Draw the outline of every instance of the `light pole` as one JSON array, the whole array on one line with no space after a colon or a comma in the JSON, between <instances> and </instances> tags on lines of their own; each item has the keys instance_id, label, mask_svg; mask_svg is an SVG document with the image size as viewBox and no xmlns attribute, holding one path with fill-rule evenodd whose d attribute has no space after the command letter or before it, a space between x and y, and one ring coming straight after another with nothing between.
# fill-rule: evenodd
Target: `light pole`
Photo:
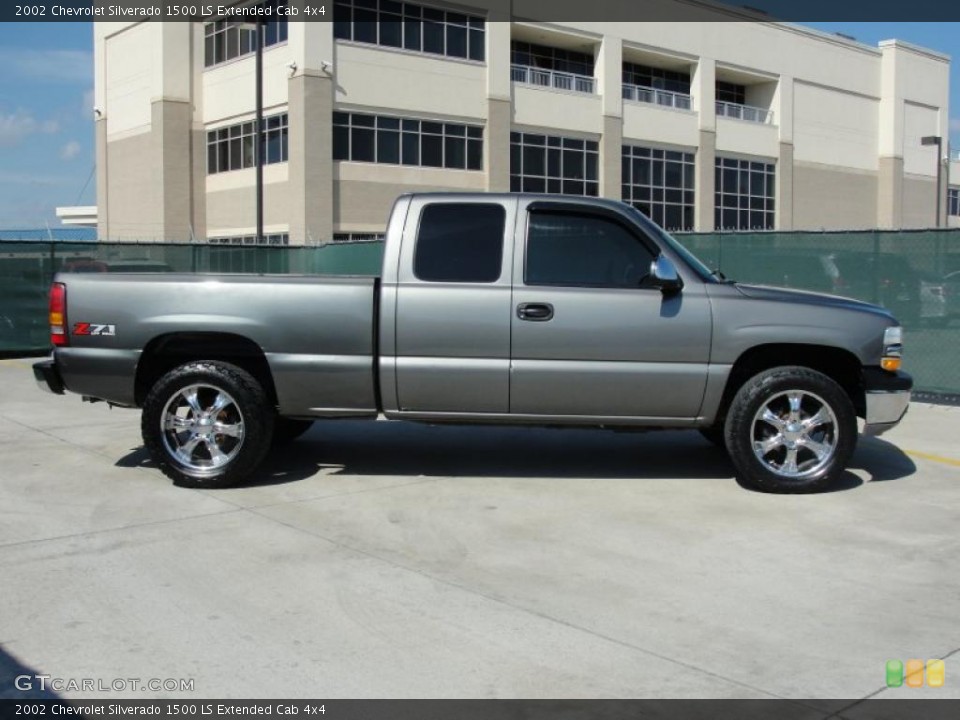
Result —
<instances>
[{"instance_id":1,"label":"light pole","mask_svg":"<svg viewBox=\"0 0 960 720\"><path fill-rule=\"evenodd\" d=\"M937 169L936 192L936 218L935 227L939 228L941 218L942 162L942 144L943 140L941 136L923 136L920 143L924 146L935 145L937 149L936 154Z\"/></svg>"},{"instance_id":2,"label":"light pole","mask_svg":"<svg viewBox=\"0 0 960 720\"><path fill-rule=\"evenodd\" d=\"M256 243L260 244L263 240L264 234L264 190L263 171L265 147L264 139L263 96L263 51L264 47L263 38L264 21L259 20L239 23L239 28L253 33L255 40L255 113L254 146L255 180Z\"/></svg>"},{"instance_id":3,"label":"light pole","mask_svg":"<svg viewBox=\"0 0 960 720\"><path fill-rule=\"evenodd\" d=\"M262 243L264 236L264 190L263 171L265 147L264 138L263 97L263 34L264 24L260 20L256 24L256 105L255 141L256 195L256 244ZM939 175L938 177L938 209L939 207Z\"/></svg>"}]
</instances>

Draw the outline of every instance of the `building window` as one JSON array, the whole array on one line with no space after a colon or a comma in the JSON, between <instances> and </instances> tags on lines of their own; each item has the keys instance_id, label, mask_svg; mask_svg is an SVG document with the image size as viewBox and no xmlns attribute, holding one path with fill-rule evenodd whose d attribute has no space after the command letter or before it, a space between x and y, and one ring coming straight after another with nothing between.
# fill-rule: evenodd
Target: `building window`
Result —
<instances>
[{"instance_id":1,"label":"building window","mask_svg":"<svg viewBox=\"0 0 960 720\"><path fill-rule=\"evenodd\" d=\"M357 113L333 112L333 160L341 160L455 169L483 170L483 128L478 126Z\"/></svg>"},{"instance_id":2,"label":"building window","mask_svg":"<svg viewBox=\"0 0 960 720\"><path fill-rule=\"evenodd\" d=\"M370 233L348 232L333 233L332 239L333 243L342 244L358 243L383 242L385 237L385 233Z\"/></svg>"},{"instance_id":3,"label":"building window","mask_svg":"<svg viewBox=\"0 0 960 720\"><path fill-rule=\"evenodd\" d=\"M445 56L481 61L485 60L485 20L481 17L388 0L334 0L334 34L336 38Z\"/></svg>"},{"instance_id":4,"label":"building window","mask_svg":"<svg viewBox=\"0 0 960 720\"><path fill-rule=\"evenodd\" d=\"M624 145L622 149L622 199L642 212L659 225L668 230L692 230L694 223L695 189L695 175L694 154L690 153Z\"/></svg>"},{"instance_id":5,"label":"building window","mask_svg":"<svg viewBox=\"0 0 960 720\"><path fill-rule=\"evenodd\" d=\"M745 104L745 98L746 90L745 86L733 83L721 81L717 81L715 87L716 97L716 101L737 104L741 105Z\"/></svg>"},{"instance_id":6,"label":"building window","mask_svg":"<svg viewBox=\"0 0 960 720\"><path fill-rule=\"evenodd\" d=\"M422 212L414 258L414 274L419 280L432 282L492 283L499 279L502 271L503 244L506 213L501 205L473 203L435 203L426 206Z\"/></svg>"},{"instance_id":7,"label":"building window","mask_svg":"<svg viewBox=\"0 0 960 720\"><path fill-rule=\"evenodd\" d=\"M259 244L255 235L229 236L217 236L208 238L209 244L222 245L265 245L284 246L289 245L289 233L266 234Z\"/></svg>"},{"instance_id":8,"label":"building window","mask_svg":"<svg viewBox=\"0 0 960 720\"><path fill-rule=\"evenodd\" d=\"M205 24L205 51L204 63L207 68L240 57L254 53L256 49L256 31L248 27L252 23L240 21L214 21ZM262 24L264 34L263 45L268 47L287 41L288 25L286 17L278 17L274 9L274 18ZM277 8L287 6L287 0L266 0L260 5L267 5Z\"/></svg>"},{"instance_id":9,"label":"building window","mask_svg":"<svg viewBox=\"0 0 960 720\"><path fill-rule=\"evenodd\" d=\"M951 216L960 216L960 187L950 187L948 190L948 214Z\"/></svg>"},{"instance_id":10,"label":"building window","mask_svg":"<svg viewBox=\"0 0 960 720\"><path fill-rule=\"evenodd\" d=\"M511 64L516 65L592 77L594 73L594 56L590 54L513 40L511 44Z\"/></svg>"},{"instance_id":11,"label":"building window","mask_svg":"<svg viewBox=\"0 0 960 720\"><path fill-rule=\"evenodd\" d=\"M769 163L717 157L715 175L715 227L719 230L773 230L775 217L775 164Z\"/></svg>"},{"instance_id":12,"label":"building window","mask_svg":"<svg viewBox=\"0 0 960 720\"><path fill-rule=\"evenodd\" d=\"M690 94L691 83L689 73L661 69L627 62L623 62L623 83L634 86L662 90L686 95Z\"/></svg>"},{"instance_id":13,"label":"building window","mask_svg":"<svg viewBox=\"0 0 960 720\"><path fill-rule=\"evenodd\" d=\"M593 56L588 54L513 40L511 44L511 80L514 82L592 94L594 90L593 68L594 64Z\"/></svg>"},{"instance_id":14,"label":"building window","mask_svg":"<svg viewBox=\"0 0 960 720\"><path fill-rule=\"evenodd\" d=\"M511 132L511 191L589 196L598 197L598 145L596 141L521 132Z\"/></svg>"},{"instance_id":15,"label":"building window","mask_svg":"<svg viewBox=\"0 0 960 720\"><path fill-rule=\"evenodd\" d=\"M255 120L207 132L207 173L212 174L254 167L256 163ZM283 113L264 118L263 138L265 142L264 155L264 165L288 161L288 115Z\"/></svg>"}]
</instances>

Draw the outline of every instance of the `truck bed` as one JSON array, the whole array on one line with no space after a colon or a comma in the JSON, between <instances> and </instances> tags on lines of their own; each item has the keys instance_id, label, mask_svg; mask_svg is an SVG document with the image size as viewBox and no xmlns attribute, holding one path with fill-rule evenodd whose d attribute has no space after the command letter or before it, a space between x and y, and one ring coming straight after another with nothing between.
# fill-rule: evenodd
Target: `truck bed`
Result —
<instances>
[{"instance_id":1,"label":"truck bed","mask_svg":"<svg viewBox=\"0 0 960 720\"><path fill-rule=\"evenodd\" d=\"M195 335L227 341L232 336L247 338L260 347L271 369L280 411L288 415L315 415L320 408L332 416L376 413L374 358L378 277L369 276L319 276L196 274L98 274L66 274L56 278L67 283L69 327L85 322L98 334L71 335L71 345L58 351L69 377L71 391L125 405L137 404L131 363L135 368L141 355L174 334L180 337Z\"/></svg>"}]
</instances>

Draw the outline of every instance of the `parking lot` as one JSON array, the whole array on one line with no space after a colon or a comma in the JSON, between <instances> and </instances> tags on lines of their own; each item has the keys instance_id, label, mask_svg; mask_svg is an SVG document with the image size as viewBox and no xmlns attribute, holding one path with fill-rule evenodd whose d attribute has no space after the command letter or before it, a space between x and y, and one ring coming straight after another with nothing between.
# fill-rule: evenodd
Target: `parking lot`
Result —
<instances>
[{"instance_id":1,"label":"parking lot","mask_svg":"<svg viewBox=\"0 0 960 720\"><path fill-rule=\"evenodd\" d=\"M741 489L725 456L693 432L618 434L600 431L418 426L395 423L323 422L268 462L266 473L251 486L221 492L178 489L149 464L139 438L139 413L42 393L34 385L28 360L0 361L0 645L0 697L14 697L12 668L59 678L193 679L193 692L112 691L114 697L565 698L695 697L812 699L882 697L960 698L960 408L914 404L902 425L881 439L862 439L849 471L834 492L815 496L769 496ZM947 658L944 688L885 688L886 661ZM64 691L67 698L106 695Z\"/></svg>"}]
</instances>

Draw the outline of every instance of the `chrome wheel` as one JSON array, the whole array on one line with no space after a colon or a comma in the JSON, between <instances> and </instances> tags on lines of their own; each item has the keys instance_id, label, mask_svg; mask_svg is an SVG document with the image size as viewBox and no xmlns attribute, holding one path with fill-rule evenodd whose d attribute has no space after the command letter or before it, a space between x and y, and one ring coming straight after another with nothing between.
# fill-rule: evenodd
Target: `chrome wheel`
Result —
<instances>
[{"instance_id":1,"label":"chrome wheel","mask_svg":"<svg viewBox=\"0 0 960 720\"><path fill-rule=\"evenodd\" d=\"M789 390L773 396L760 406L752 421L751 438L754 455L769 470L784 478L801 479L815 475L831 462L836 452L839 435L839 425L833 409L820 396L807 391Z\"/></svg>"},{"instance_id":2,"label":"chrome wheel","mask_svg":"<svg viewBox=\"0 0 960 720\"><path fill-rule=\"evenodd\" d=\"M187 473L197 476L216 474L236 457L242 447L244 439L244 418L237 403L231 395L213 385L195 384L183 388L170 397L164 407L160 417L160 429L165 449Z\"/></svg>"}]
</instances>

